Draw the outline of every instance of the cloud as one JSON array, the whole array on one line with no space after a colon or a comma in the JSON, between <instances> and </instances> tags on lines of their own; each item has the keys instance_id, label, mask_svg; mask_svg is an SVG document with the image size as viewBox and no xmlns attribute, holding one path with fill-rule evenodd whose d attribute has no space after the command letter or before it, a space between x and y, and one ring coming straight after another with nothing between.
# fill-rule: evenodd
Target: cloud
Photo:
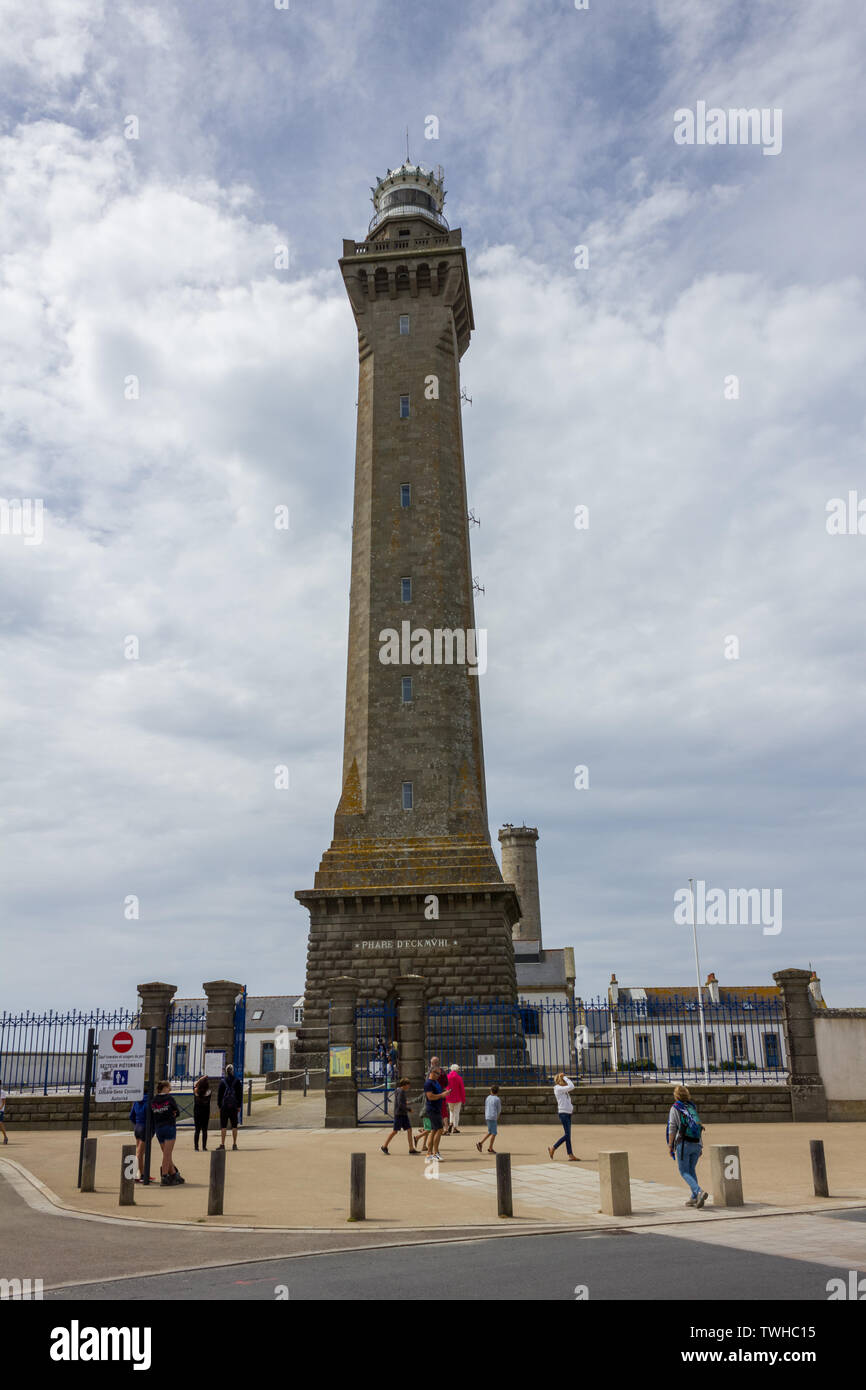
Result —
<instances>
[{"instance_id":1,"label":"cloud","mask_svg":"<svg viewBox=\"0 0 866 1390\"><path fill-rule=\"evenodd\" d=\"M393 5L211 9L57 4L44 13L8 10L0 326L3 496L45 499L44 544L1 536L6 845L11 851L4 1003L11 1008L128 1002L139 979L171 977L187 995L220 974L290 993L303 984L307 919L291 895L312 882L340 790L357 340L336 265L341 236L363 234L367 183L398 157L407 120L418 157L447 164L450 216L468 245L477 333L461 368L472 403L464 412L474 569L485 586L476 621L489 629L489 669L481 685L491 820L538 823L545 940L576 945L580 991L600 991L613 968L626 984L680 980L687 946L673 927L673 892L689 878L784 889L782 936L718 935L705 943L706 965L730 983L763 983L774 968L815 961L831 1003L862 1003L861 929L860 538L827 536L825 502L859 485L865 300L844 112L860 108L854 56L824 12L765 6L761 19L670 4L597 13L510 3L475 12L448 1L428 24L393 25ZM673 145L672 109L699 97L785 105L785 151L777 161ZM427 112L440 115L441 141L419 142ZM590 791L573 789L576 764L590 766ZM574 530L576 504L590 506L590 530ZM590 246L589 270L573 268L575 244ZM291 246L290 270L275 269L275 245ZM139 114L140 140L124 139L123 119ZM140 896L140 921L123 918L127 895ZM289 792L274 789L274 768L289 766ZM278 505L291 509L289 531L273 526ZM725 660L727 636L740 638L740 659ZM729 375L739 377L739 400L723 396Z\"/></svg>"}]
</instances>

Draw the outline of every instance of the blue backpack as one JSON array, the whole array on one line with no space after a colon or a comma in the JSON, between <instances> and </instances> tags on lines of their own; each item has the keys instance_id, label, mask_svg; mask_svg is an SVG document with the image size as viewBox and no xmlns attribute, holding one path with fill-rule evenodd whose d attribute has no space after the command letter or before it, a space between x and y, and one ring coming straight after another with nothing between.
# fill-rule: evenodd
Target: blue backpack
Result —
<instances>
[{"instance_id":1,"label":"blue backpack","mask_svg":"<svg viewBox=\"0 0 866 1390\"><path fill-rule=\"evenodd\" d=\"M679 1137L688 1142L700 1143L703 1129L696 1109L691 1102L682 1102L678 1100L673 1103L681 1118Z\"/></svg>"},{"instance_id":2,"label":"blue backpack","mask_svg":"<svg viewBox=\"0 0 866 1390\"><path fill-rule=\"evenodd\" d=\"M134 1126L143 1126L147 1123L148 1101L146 1095L144 1098L133 1103L130 1113L130 1119Z\"/></svg>"}]
</instances>

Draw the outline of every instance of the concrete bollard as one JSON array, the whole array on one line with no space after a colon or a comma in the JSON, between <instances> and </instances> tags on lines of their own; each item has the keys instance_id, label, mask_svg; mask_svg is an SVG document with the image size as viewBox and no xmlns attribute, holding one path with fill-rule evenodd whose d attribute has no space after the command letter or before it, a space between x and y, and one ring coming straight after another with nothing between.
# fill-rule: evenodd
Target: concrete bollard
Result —
<instances>
[{"instance_id":1,"label":"concrete bollard","mask_svg":"<svg viewBox=\"0 0 866 1390\"><path fill-rule=\"evenodd\" d=\"M97 1138L88 1138L85 1140L81 1184L80 1191L85 1192L93 1192L95 1188L95 1179L97 1155Z\"/></svg>"},{"instance_id":2,"label":"concrete bollard","mask_svg":"<svg viewBox=\"0 0 866 1390\"><path fill-rule=\"evenodd\" d=\"M511 1176L511 1154L502 1152L495 1155L496 1161L497 1208L499 1217L513 1217L512 1181Z\"/></svg>"},{"instance_id":3,"label":"concrete bollard","mask_svg":"<svg viewBox=\"0 0 866 1390\"><path fill-rule=\"evenodd\" d=\"M123 1144L121 1151L121 1164L119 1198L119 1206L134 1205L135 1180L136 1170L136 1144Z\"/></svg>"},{"instance_id":4,"label":"concrete bollard","mask_svg":"<svg viewBox=\"0 0 866 1390\"><path fill-rule=\"evenodd\" d=\"M821 1197L829 1197L828 1179L823 1140L811 1140L810 1145L810 1152L813 1182L814 1194Z\"/></svg>"},{"instance_id":5,"label":"concrete bollard","mask_svg":"<svg viewBox=\"0 0 866 1390\"><path fill-rule=\"evenodd\" d=\"M349 1221L360 1221L366 1219L365 1202L366 1153L352 1153L350 1157L350 1206Z\"/></svg>"},{"instance_id":6,"label":"concrete bollard","mask_svg":"<svg viewBox=\"0 0 866 1390\"><path fill-rule=\"evenodd\" d=\"M223 1215L226 1160L226 1149L218 1148L211 1152L208 1197L208 1216Z\"/></svg>"},{"instance_id":7,"label":"concrete bollard","mask_svg":"<svg viewBox=\"0 0 866 1390\"><path fill-rule=\"evenodd\" d=\"M711 1167L711 1187L714 1207L736 1207L744 1205L739 1151L739 1147L734 1145L712 1145L710 1149Z\"/></svg>"},{"instance_id":8,"label":"concrete bollard","mask_svg":"<svg viewBox=\"0 0 866 1390\"><path fill-rule=\"evenodd\" d=\"M603 1213L616 1216L626 1216L632 1213L629 1172L628 1153L624 1151L603 1151L598 1154L601 1207Z\"/></svg>"}]
</instances>

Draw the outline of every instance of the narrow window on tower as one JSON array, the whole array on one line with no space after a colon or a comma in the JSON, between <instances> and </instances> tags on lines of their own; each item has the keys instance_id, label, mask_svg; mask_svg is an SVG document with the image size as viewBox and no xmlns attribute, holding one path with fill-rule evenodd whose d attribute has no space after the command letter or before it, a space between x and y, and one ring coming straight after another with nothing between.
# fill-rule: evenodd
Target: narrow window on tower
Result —
<instances>
[{"instance_id":1,"label":"narrow window on tower","mask_svg":"<svg viewBox=\"0 0 866 1390\"><path fill-rule=\"evenodd\" d=\"M411 484L402 484L400 488L400 494L401 508L405 509L410 507L411 501Z\"/></svg>"},{"instance_id":2,"label":"narrow window on tower","mask_svg":"<svg viewBox=\"0 0 866 1390\"><path fill-rule=\"evenodd\" d=\"M409 395L400 395L400 419L408 419L410 415L410 399Z\"/></svg>"},{"instance_id":3,"label":"narrow window on tower","mask_svg":"<svg viewBox=\"0 0 866 1390\"><path fill-rule=\"evenodd\" d=\"M402 704L411 703L413 699L413 679L410 677L402 677Z\"/></svg>"},{"instance_id":4,"label":"narrow window on tower","mask_svg":"<svg viewBox=\"0 0 866 1390\"><path fill-rule=\"evenodd\" d=\"M401 315L399 318L399 331L400 335L408 335L410 331L410 319L409 315Z\"/></svg>"},{"instance_id":5,"label":"narrow window on tower","mask_svg":"<svg viewBox=\"0 0 866 1390\"><path fill-rule=\"evenodd\" d=\"M403 782L402 787L402 806L404 810L413 810L413 786L412 782Z\"/></svg>"},{"instance_id":6,"label":"narrow window on tower","mask_svg":"<svg viewBox=\"0 0 866 1390\"><path fill-rule=\"evenodd\" d=\"M411 602L412 598L412 579L408 576L401 579L401 598L402 602Z\"/></svg>"}]
</instances>

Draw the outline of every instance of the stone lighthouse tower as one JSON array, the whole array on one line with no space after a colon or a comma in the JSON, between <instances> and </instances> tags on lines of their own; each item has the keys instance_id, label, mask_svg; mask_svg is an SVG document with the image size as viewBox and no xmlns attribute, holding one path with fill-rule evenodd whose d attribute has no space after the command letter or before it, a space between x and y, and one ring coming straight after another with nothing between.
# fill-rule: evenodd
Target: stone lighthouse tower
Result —
<instances>
[{"instance_id":1,"label":"stone lighthouse tower","mask_svg":"<svg viewBox=\"0 0 866 1390\"><path fill-rule=\"evenodd\" d=\"M500 829L498 837L501 845L502 873L505 881L514 884L518 894L522 911L521 919L513 926L513 939L517 942L533 941L542 949L542 936L536 846L539 836L537 828L524 826L518 827L509 824Z\"/></svg>"},{"instance_id":2,"label":"stone lighthouse tower","mask_svg":"<svg viewBox=\"0 0 866 1390\"><path fill-rule=\"evenodd\" d=\"M338 990L399 1005L409 990L433 1002L472 997L516 998L512 927L520 914L518 899L499 871L489 837L479 694L486 658L486 638L475 627L460 400L460 363L474 327L467 261L460 230L448 230L442 173L407 162L378 181L373 191L374 214L364 241L345 240L339 264L357 329L359 369L352 559L342 785L330 843L311 888L295 895L311 912L301 1056L325 1050L334 978L343 977Z\"/></svg>"}]
</instances>

